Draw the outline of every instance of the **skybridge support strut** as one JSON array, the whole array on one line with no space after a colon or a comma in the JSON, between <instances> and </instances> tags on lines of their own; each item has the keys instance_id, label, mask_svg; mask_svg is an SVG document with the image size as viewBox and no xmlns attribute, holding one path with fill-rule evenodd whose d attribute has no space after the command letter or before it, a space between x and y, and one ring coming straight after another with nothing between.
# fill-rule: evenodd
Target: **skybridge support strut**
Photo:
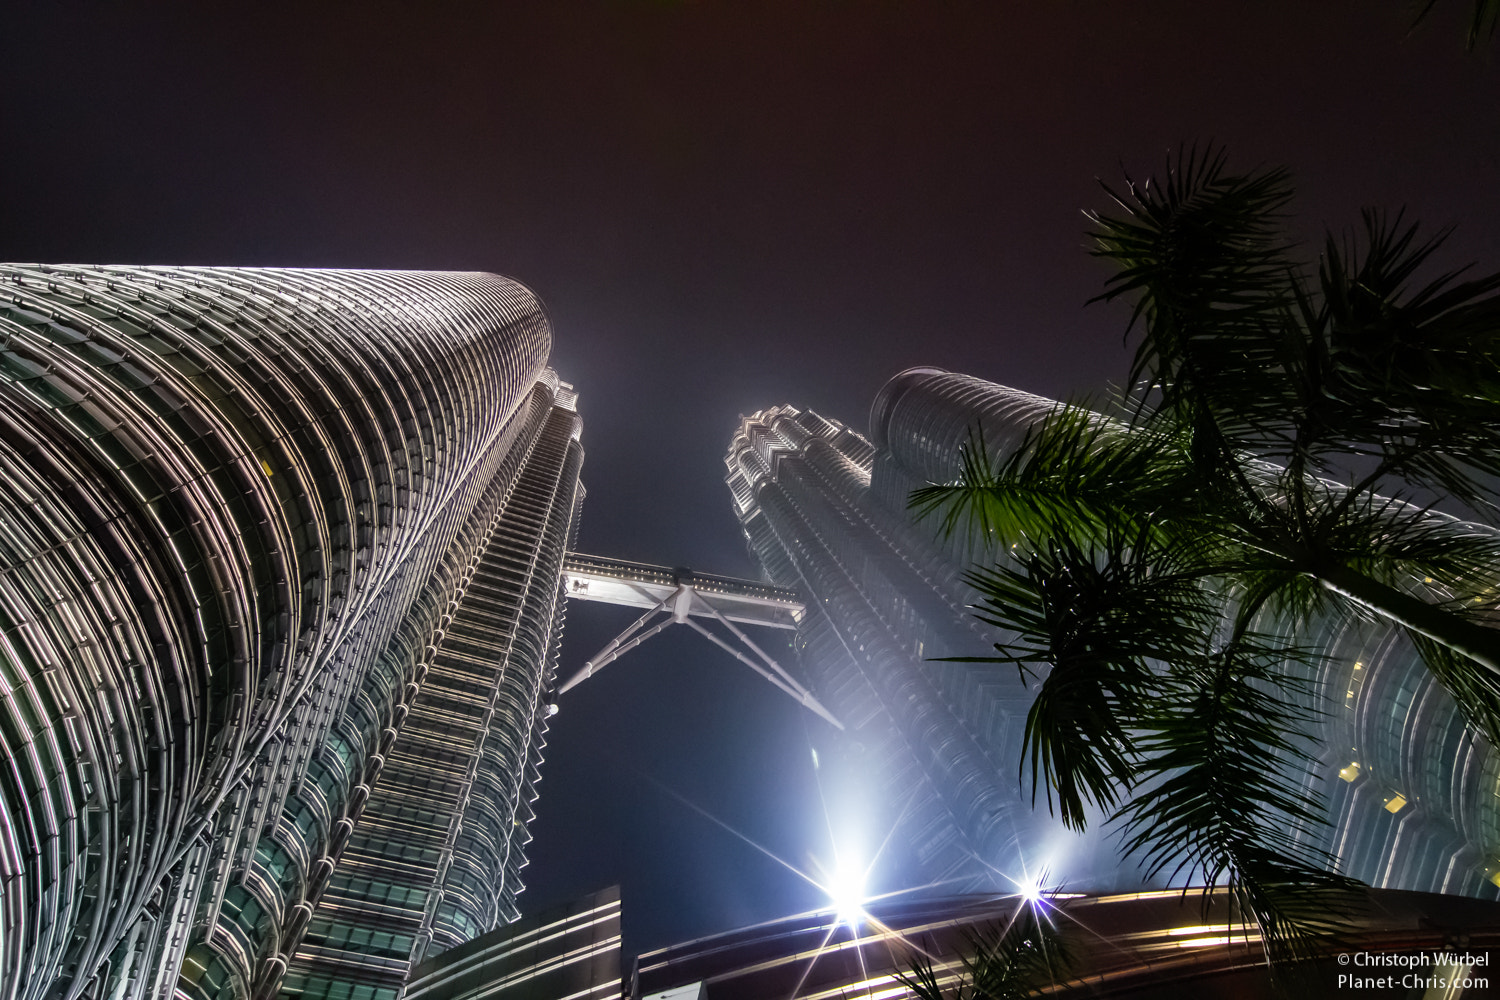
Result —
<instances>
[{"instance_id":1,"label":"skybridge support strut","mask_svg":"<svg viewBox=\"0 0 1500 1000\"><path fill-rule=\"evenodd\" d=\"M647 612L608 643L558 689L559 696L672 624L685 623L752 669L783 693L841 730L845 726L769 654L747 636L736 623L794 630L806 609L794 592L753 581L697 574L685 569L654 566L573 553L566 558L563 575L565 590L570 598L646 608ZM708 618L718 621L729 633L727 638L708 629L694 618ZM647 627L660 614L663 618Z\"/></svg>"}]
</instances>

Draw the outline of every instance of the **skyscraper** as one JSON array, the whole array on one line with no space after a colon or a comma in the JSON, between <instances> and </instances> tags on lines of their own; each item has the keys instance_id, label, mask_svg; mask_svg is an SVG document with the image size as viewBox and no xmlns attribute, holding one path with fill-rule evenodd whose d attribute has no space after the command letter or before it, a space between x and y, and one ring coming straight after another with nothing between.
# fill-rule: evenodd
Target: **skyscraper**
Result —
<instances>
[{"instance_id":1,"label":"skyscraper","mask_svg":"<svg viewBox=\"0 0 1500 1000\"><path fill-rule=\"evenodd\" d=\"M914 524L905 504L913 488L958 476L960 450L977 428L994 455L1013 449L1056 403L979 379L929 367L898 374L881 390L872 408L869 438L808 411L779 406L745 419L729 450L727 481L750 548L772 582L801 589L811 608L799 639L813 692L860 730L893 812L903 817L900 837L917 851L925 877L963 888L1015 888L1011 880L1048 858L1057 833L1040 829L1019 789L1016 760L1030 694L1010 667L930 661L932 657L985 654L991 642L964 608L978 599L959 577L976 556L964 538L939 538L934 526ZM1317 761L1303 779L1328 801L1328 827L1304 831L1339 858L1343 871L1373 886L1495 897L1500 880L1500 757L1465 721L1402 636L1376 623L1328 623L1326 657L1311 680L1316 721L1306 735ZM1067 864L1051 876L1096 883L1112 859L1107 855L1089 871Z\"/></svg>"},{"instance_id":2,"label":"skyscraper","mask_svg":"<svg viewBox=\"0 0 1500 1000\"><path fill-rule=\"evenodd\" d=\"M946 552L929 527L915 525L905 509L906 483L925 481L925 469L903 450L905 431L894 449L880 435L872 442L844 424L793 407L777 407L746 418L729 449L727 480L750 550L773 583L802 590L810 608L799 632L800 657L813 691L856 735L865 756L858 769L880 779L873 795L885 802L883 822L898 824L897 842L909 846L923 878L954 891L1011 890L1040 859L1033 853L1035 816L1016 791L1016 759L1027 694L1013 669L994 665L933 662L938 657L984 655L990 643L965 608L971 598L960 578L963 566Z\"/></svg>"},{"instance_id":3,"label":"skyscraper","mask_svg":"<svg viewBox=\"0 0 1500 1000\"><path fill-rule=\"evenodd\" d=\"M291 964L305 995L392 996L407 963L510 917L546 712L542 699L561 622L558 575L581 502L579 424L571 390L545 368L551 331L533 294L496 275L251 269L8 266L0 315L0 533L5 572L0 575L0 716L6 752L0 834L0 996L271 996ZM362 953L372 967L349 979L347 955ZM434 746L437 726L461 733Z\"/></svg>"}]
</instances>

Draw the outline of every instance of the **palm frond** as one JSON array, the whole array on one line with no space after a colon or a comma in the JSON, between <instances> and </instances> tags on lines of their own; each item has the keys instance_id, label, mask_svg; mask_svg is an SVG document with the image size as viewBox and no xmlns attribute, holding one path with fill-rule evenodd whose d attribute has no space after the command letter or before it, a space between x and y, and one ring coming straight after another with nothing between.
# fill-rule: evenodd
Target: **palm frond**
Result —
<instances>
[{"instance_id":1,"label":"palm frond","mask_svg":"<svg viewBox=\"0 0 1500 1000\"><path fill-rule=\"evenodd\" d=\"M1301 834L1327 822L1323 801L1306 781L1311 756L1295 737L1313 718L1304 684L1286 669L1287 663L1316 660L1316 652L1287 644L1270 635L1245 629L1212 653L1175 664L1157 715L1148 722L1139 743L1139 783L1135 795L1112 817L1122 824L1126 852L1139 857L1149 877L1167 869L1175 880L1184 876L1209 888L1225 884L1260 926L1268 951L1279 959L1312 955L1318 941L1340 928L1327 904L1330 897L1350 891L1355 883L1336 874L1334 858L1306 843Z\"/></svg>"},{"instance_id":2,"label":"palm frond","mask_svg":"<svg viewBox=\"0 0 1500 1000\"><path fill-rule=\"evenodd\" d=\"M1404 586L1404 581L1424 578L1462 592L1500 577L1500 534L1395 496L1375 493L1368 482L1351 487L1296 474L1293 470L1259 467L1251 483L1255 498L1224 497L1217 507L1220 517L1213 526L1222 536L1225 555L1240 552L1245 570L1279 567L1316 577L1320 568L1330 566L1349 567L1393 585ZM1226 562L1225 571L1239 570Z\"/></svg>"},{"instance_id":3,"label":"palm frond","mask_svg":"<svg viewBox=\"0 0 1500 1000\"><path fill-rule=\"evenodd\" d=\"M1493 532L1396 499L1365 493L1340 510L1325 509L1314 528L1316 541L1327 556L1372 576L1401 586L1403 580L1419 581L1446 589L1450 600L1472 601L1478 587L1491 586L1500 575L1500 536Z\"/></svg>"},{"instance_id":4,"label":"palm frond","mask_svg":"<svg viewBox=\"0 0 1500 1000\"><path fill-rule=\"evenodd\" d=\"M1183 436L1164 421L1129 433L1121 424L1081 406L1062 405L1029 431L1020 445L1004 456L991 456L978 427L961 449L961 474L955 482L916 489L908 502L918 518L941 517L940 529L945 536L959 535L977 547L1028 547L1062 532L1097 541L1109 531L1152 525L1186 531L1202 481L1188 461Z\"/></svg>"},{"instance_id":5,"label":"palm frond","mask_svg":"<svg viewBox=\"0 0 1500 1000\"><path fill-rule=\"evenodd\" d=\"M1467 279L1461 269L1415 284L1449 233L1425 237L1401 216L1365 211L1360 239L1327 240L1312 293L1279 233L1281 213L1291 192L1286 173L1278 169L1231 174L1222 152L1180 152L1163 179L1108 192L1125 211L1124 216L1093 216L1096 253L1119 266L1099 299L1128 298L1135 304L1130 326L1142 332L1131 374L1138 420L1168 414L1193 433L1192 457L1204 471L1222 472L1232 451L1246 449L1295 468L1327 471L1326 458L1362 454L1377 456L1389 472L1452 495L1482 512L1500 469L1500 431L1491 415L1500 391L1500 273Z\"/></svg>"},{"instance_id":6,"label":"palm frond","mask_svg":"<svg viewBox=\"0 0 1500 1000\"><path fill-rule=\"evenodd\" d=\"M1330 409L1327 432L1333 440L1381 455L1391 469L1412 482L1451 493L1471 504L1493 484L1476 480L1475 471L1492 476L1500 471L1500 432L1493 419L1494 400L1500 397L1500 273L1464 279L1465 269L1449 271L1414 289L1410 285L1450 234L1446 230L1426 239L1401 216L1365 211L1361 239L1328 240L1318 274L1330 361L1328 395L1337 405Z\"/></svg>"},{"instance_id":7,"label":"palm frond","mask_svg":"<svg viewBox=\"0 0 1500 1000\"><path fill-rule=\"evenodd\" d=\"M1224 535L1226 560L1216 568L1242 592L1262 593L1298 627L1307 626L1315 616L1333 612L1412 629L1462 653L1487 672L1500 676L1500 620L1472 613L1496 606L1495 580L1500 579L1500 536L1490 529L1373 492L1367 484L1353 489L1280 470L1255 482L1262 503L1224 504L1218 528Z\"/></svg>"},{"instance_id":8,"label":"palm frond","mask_svg":"<svg viewBox=\"0 0 1500 1000\"><path fill-rule=\"evenodd\" d=\"M1287 171L1277 168L1244 174L1231 173L1223 150L1180 149L1163 174L1139 185L1129 180L1123 192L1104 186L1124 214L1091 216L1095 254L1118 266L1098 300L1130 299L1134 306L1129 329L1142 330L1129 381L1157 394L1156 408L1178 411L1199 429L1221 428L1215 436L1271 435L1285 423L1287 399L1279 375L1294 363L1300 339L1287 332L1297 269L1280 226L1292 193Z\"/></svg>"},{"instance_id":9,"label":"palm frond","mask_svg":"<svg viewBox=\"0 0 1500 1000\"><path fill-rule=\"evenodd\" d=\"M1126 298L1134 304L1130 327L1142 330L1131 374L1137 425L1167 416L1191 433L1190 457L1205 475L1232 474L1236 450L1282 463L1297 473L1328 474L1350 456L1373 456L1381 473L1456 498L1479 516L1492 517L1500 465L1500 424L1493 419L1494 401L1500 398L1500 272L1468 278L1466 267L1424 278L1449 231L1426 235L1401 215L1365 210L1358 236L1327 238L1311 289L1279 229L1291 191L1286 172L1277 168L1232 173L1222 150L1188 150L1171 159L1165 176L1109 192L1124 214L1092 216L1096 253L1119 267L1098 299ZM1485 3L1492 25L1500 3Z\"/></svg>"},{"instance_id":10,"label":"palm frond","mask_svg":"<svg viewBox=\"0 0 1500 1000\"><path fill-rule=\"evenodd\" d=\"M1032 996L1042 987L1057 985L1068 980L1073 958L1057 926L1047 916L1046 903L1023 902L1012 919L1005 925L992 927L988 933L974 933L966 936L972 952L963 962L977 996L999 1000Z\"/></svg>"},{"instance_id":11,"label":"palm frond","mask_svg":"<svg viewBox=\"0 0 1500 1000\"><path fill-rule=\"evenodd\" d=\"M906 971L897 970L894 974L896 979L920 1000L969 1000L973 992L961 981L955 984L951 993L945 994L931 958L915 952L909 957Z\"/></svg>"},{"instance_id":12,"label":"palm frond","mask_svg":"<svg viewBox=\"0 0 1500 1000\"><path fill-rule=\"evenodd\" d=\"M1153 546L1147 531L1129 537L1113 531L1098 545L1059 535L1011 564L973 572L966 578L984 597L975 614L982 620L1016 636L996 646L995 662L1049 667L1027 716L1022 768L1029 758L1033 799L1044 790L1048 804L1070 828L1083 829L1089 803L1110 809L1134 782L1137 764L1132 732L1151 711L1162 684L1153 662L1174 662L1201 648L1202 638L1214 620L1214 603L1203 587L1202 569L1170 548Z\"/></svg>"},{"instance_id":13,"label":"palm frond","mask_svg":"<svg viewBox=\"0 0 1500 1000\"><path fill-rule=\"evenodd\" d=\"M1449 693L1469 724L1486 738L1492 746L1500 746L1500 678L1475 666L1471 659L1421 634L1408 631L1408 636L1414 644L1426 667Z\"/></svg>"},{"instance_id":14,"label":"palm frond","mask_svg":"<svg viewBox=\"0 0 1500 1000\"><path fill-rule=\"evenodd\" d=\"M1278 567L1240 573L1234 579L1236 600L1231 607L1231 626L1239 630L1253 625L1251 607L1264 607L1267 614L1285 625L1290 634L1312 627L1314 622L1327 623L1347 616L1347 608L1306 575Z\"/></svg>"},{"instance_id":15,"label":"palm frond","mask_svg":"<svg viewBox=\"0 0 1500 1000\"><path fill-rule=\"evenodd\" d=\"M1444 591L1449 596L1432 602L1437 609L1447 600L1470 601L1500 576L1500 533L1395 497L1375 493L1369 480L1350 487L1254 462L1244 479L1249 489L1243 494L1227 493L1215 498L1217 519L1210 524L1220 541L1221 572L1250 589L1283 588L1284 594L1271 596L1303 623L1308 612L1328 610L1311 590L1330 570L1355 572L1376 582L1429 600Z\"/></svg>"},{"instance_id":16,"label":"palm frond","mask_svg":"<svg viewBox=\"0 0 1500 1000\"><path fill-rule=\"evenodd\" d=\"M896 978L921 1000L1019 1000L1036 995L1040 989L1066 982L1070 979L1074 959L1058 928L1046 915L1046 904L1022 903L1010 920L963 936L968 950L959 957L963 968L946 997L931 959L918 954L909 959L908 972L896 972Z\"/></svg>"},{"instance_id":17,"label":"palm frond","mask_svg":"<svg viewBox=\"0 0 1500 1000\"><path fill-rule=\"evenodd\" d=\"M1282 858L1272 858L1263 863L1253 845L1242 856L1238 879L1230 889L1242 911L1252 914L1260 931L1273 983L1286 995L1321 996L1326 988L1325 980L1310 977L1309 960L1353 947L1355 915L1368 908L1368 898L1359 882L1325 872L1307 871L1290 883L1276 880L1290 874Z\"/></svg>"}]
</instances>

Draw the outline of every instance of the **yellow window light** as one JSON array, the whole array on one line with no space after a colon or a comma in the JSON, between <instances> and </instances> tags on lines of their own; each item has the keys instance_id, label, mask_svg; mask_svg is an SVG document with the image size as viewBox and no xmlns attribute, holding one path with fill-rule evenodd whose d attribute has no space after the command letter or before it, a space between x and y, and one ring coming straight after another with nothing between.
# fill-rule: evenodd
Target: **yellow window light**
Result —
<instances>
[{"instance_id":1,"label":"yellow window light","mask_svg":"<svg viewBox=\"0 0 1500 1000\"><path fill-rule=\"evenodd\" d=\"M1177 948L1197 948L1212 947L1235 944L1236 940L1233 936L1215 936L1177 941Z\"/></svg>"},{"instance_id":2,"label":"yellow window light","mask_svg":"<svg viewBox=\"0 0 1500 1000\"><path fill-rule=\"evenodd\" d=\"M1227 926L1226 922L1212 925L1195 925L1172 928L1167 930L1166 934L1173 937L1195 936L1222 931Z\"/></svg>"},{"instance_id":3,"label":"yellow window light","mask_svg":"<svg viewBox=\"0 0 1500 1000\"><path fill-rule=\"evenodd\" d=\"M1394 814L1400 811L1407 803L1407 799L1402 794L1398 793L1386 801L1384 808L1389 812Z\"/></svg>"},{"instance_id":4,"label":"yellow window light","mask_svg":"<svg viewBox=\"0 0 1500 1000\"><path fill-rule=\"evenodd\" d=\"M1339 776L1345 781L1351 783L1357 779L1361 773L1361 766L1356 762L1353 762L1339 770Z\"/></svg>"}]
</instances>

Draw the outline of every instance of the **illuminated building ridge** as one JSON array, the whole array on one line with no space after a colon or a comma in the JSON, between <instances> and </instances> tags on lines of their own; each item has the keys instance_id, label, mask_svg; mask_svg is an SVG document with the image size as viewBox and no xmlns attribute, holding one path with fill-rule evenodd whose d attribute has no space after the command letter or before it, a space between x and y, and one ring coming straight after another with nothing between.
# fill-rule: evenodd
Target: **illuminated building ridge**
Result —
<instances>
[{"instance_id":1,"label":"illuminated building ridge","mask_svg":"<svg viewBox=\"0 0 1500 1000\"><path fill-rule=\"evenodd\" d=\"M1015 864L999 830L1015 829L1020 854L1038 856L1024 820L1005 819L1006 801L1018 806L1016 751L1030 695L1010 671L989 665L933 663L932 656L985 654L995 638L980 636L965 609L980 598L960 577L977 555L962 537L940 538L931 526L914 527L905 503L914 488L958 477L960 449L978 427L990 452L1000 455L1019 445L1027 429L1058 405L1050 400L942 369L915 367L883 386L872 407L868 440L838 422L784 405L745 418L728 451L726 479L749 546L770 582L801 589L810 606L798 640L811 688L868 743L872 769L883 770L889 796L917 786L902 837L923 861L923 876L953 885L1015 889L993 871ZM1329 828L1304 833L1336 855L1344 872L1372 885L1496 898L1500 874L1500 756L1474 731L1401 634L1377 623L1326 624L1329 653L1313 680L1315 720L1304 735L1316 759L1309 773L1297 776L1328 801ZM1055 879L1077 878L1082 873L1059 871Z\"/></svg>"},{"instance_id":2,"label":"illuminated building ridge","mask_svg":"<svg viewBox=\"0 0 1500 1000\"><path fill-rule=\"evenodd\" d=\"M556 574L576 521L580 451L572 391L545 368L551 332L535 296L517 283L488 274L12 265L0 268L0 538L6 572L0 575L0 725L7 757L0 773L0 999L58 996L269 996L294 955L361 814L398 815L403 785L375 780L387 766L398 774L402 733L429 709L421 696L466 653L463 625L474 616L505 618L504 663L490 668L491 691L458 698L482 719L453 840L439 857L406 859L438 879L413 939L452 940L461 925L508 918L545 722L538 693L550 680L560 615ZM385 917L392 888L343 880L344 907ZM481 902L465 896L464 885L503 873L505 892ZM508 586L506 598L527 601L520 620L478 605Z\"/></svg>"}]
</instances>

